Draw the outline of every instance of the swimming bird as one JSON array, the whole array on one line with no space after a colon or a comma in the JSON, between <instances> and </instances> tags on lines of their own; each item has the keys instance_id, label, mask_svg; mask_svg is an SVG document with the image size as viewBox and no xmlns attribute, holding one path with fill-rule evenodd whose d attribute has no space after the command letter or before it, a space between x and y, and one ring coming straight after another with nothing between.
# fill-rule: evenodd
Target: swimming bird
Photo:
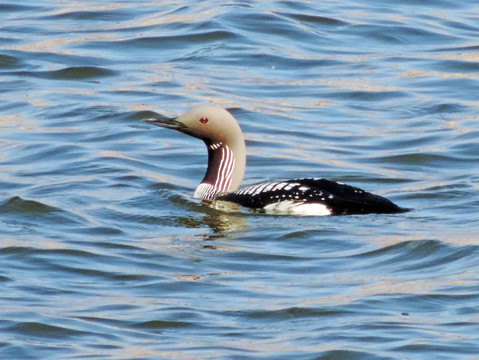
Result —
<instances>
[{"instance_id":1,"label":"swimming bird","mask_svg":"<svg viewBox=\"0 0 479 360\"><path fill-rule=\"evenodd\" d=\"M157 117L144 120L145 122L158 126L176 130L204 141L208 152L208 163L205 176L194 192L194 197L206 200L218 200L232 202L250 208L274 212L307 215L336 215L382 213L399 213L409 210L401 208L386 198L368 192L359 188L320 178L300 178L291 180L271 181L245 187L239 188L245 172L246 160L245 142L240 126L234 117L225 109L215 106L198 106L176 118L165 118Z\"/></svg>"}]
</instances>

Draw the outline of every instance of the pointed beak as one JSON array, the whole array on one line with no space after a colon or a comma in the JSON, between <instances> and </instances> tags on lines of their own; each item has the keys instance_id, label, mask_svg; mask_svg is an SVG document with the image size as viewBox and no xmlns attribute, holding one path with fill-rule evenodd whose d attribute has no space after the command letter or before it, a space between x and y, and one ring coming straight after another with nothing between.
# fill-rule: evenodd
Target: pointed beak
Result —
<instances>
[{"instance_id":1,"label":"pointed beak","mask_svg":"<svg viewBox=\"0 0 479 360\"><path fill-rule=\"evenodd\" d=\"M145 119L143 121L150 124L157 126L176 130L181 131L186 130L187 126L180 122L175 118L159 117L155 117L151 118Z\"/></svg>"}]
</instances>

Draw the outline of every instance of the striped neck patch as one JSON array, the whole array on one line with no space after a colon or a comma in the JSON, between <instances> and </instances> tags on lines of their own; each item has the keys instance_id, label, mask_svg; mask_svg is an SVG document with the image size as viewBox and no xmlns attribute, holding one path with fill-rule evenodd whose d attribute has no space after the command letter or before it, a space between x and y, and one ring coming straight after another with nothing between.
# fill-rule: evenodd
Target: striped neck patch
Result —
<instances>
[{"instance_id":1,"label":"striped neck patch","mask_svg":"<svg viewBox=\"0 0 479 360\"><path fill-rule=\"evenodd\" d=\"M209 145L209 149L214 150L214 154L212 155L212 164L211 168L208 168L208 172L204 178L208 178L208 182L203 182L197 187L194 196L198 198L213 200L218 193L226 193L229 189L232 181L232 177L235 164L235 159L233 151L226 145L221 142Z\"/></svg>"}]
</instances>

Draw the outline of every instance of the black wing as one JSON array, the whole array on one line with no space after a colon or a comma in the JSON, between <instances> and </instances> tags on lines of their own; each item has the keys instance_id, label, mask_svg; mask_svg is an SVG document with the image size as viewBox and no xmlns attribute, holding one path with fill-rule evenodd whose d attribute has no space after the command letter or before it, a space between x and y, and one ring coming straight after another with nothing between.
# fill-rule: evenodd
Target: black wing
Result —
<instances>
[{"instance_id":1,"label":"black wing","mask_svg":"<svg viewBox=\"0 0 479 360\"><path fill-rule=\"evenodd\" d=\"M255 208L262 208L267 205L277 203L283 201L291 201L299 204L318 203L323 204L329 208L332 215L362 214L375 213L398 213L408 211L408 209L401 208L385 198L365 191L359 188L324 179L312 178L304 178L291 180L257 184L217 197L218 200L230 201L246 207Z\"/></svg>"}]
</instances>

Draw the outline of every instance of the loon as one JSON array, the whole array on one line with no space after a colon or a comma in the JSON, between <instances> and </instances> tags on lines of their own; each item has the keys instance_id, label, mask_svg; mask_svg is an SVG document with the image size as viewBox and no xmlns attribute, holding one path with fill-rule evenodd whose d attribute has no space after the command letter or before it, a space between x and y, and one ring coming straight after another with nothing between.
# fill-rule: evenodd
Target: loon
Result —
<instances>
[{"instance_id":1,"label":"loon","mask_svg":"<svg viewBox=\"0 0 479 360\"><path fill-rule=\"evenodd\" d=\"M179 131L204 141L208 151L208 162L206 174L194 193L194 197L206 200L218 200L232 202L249 208L271 212L306 215L341 215L383 213L391 214L404 212L410 210L402 208L385 198L368 192L359 188L320 178L300 178L292 180L266 182L242 188L239 188L245 172L246 158L245 143L240 126L233 116L226 110L220 107L207 105L195 107L177 118L164 118L156 117L143 120L154 125Z\"/></svg>"}]
</instances>

